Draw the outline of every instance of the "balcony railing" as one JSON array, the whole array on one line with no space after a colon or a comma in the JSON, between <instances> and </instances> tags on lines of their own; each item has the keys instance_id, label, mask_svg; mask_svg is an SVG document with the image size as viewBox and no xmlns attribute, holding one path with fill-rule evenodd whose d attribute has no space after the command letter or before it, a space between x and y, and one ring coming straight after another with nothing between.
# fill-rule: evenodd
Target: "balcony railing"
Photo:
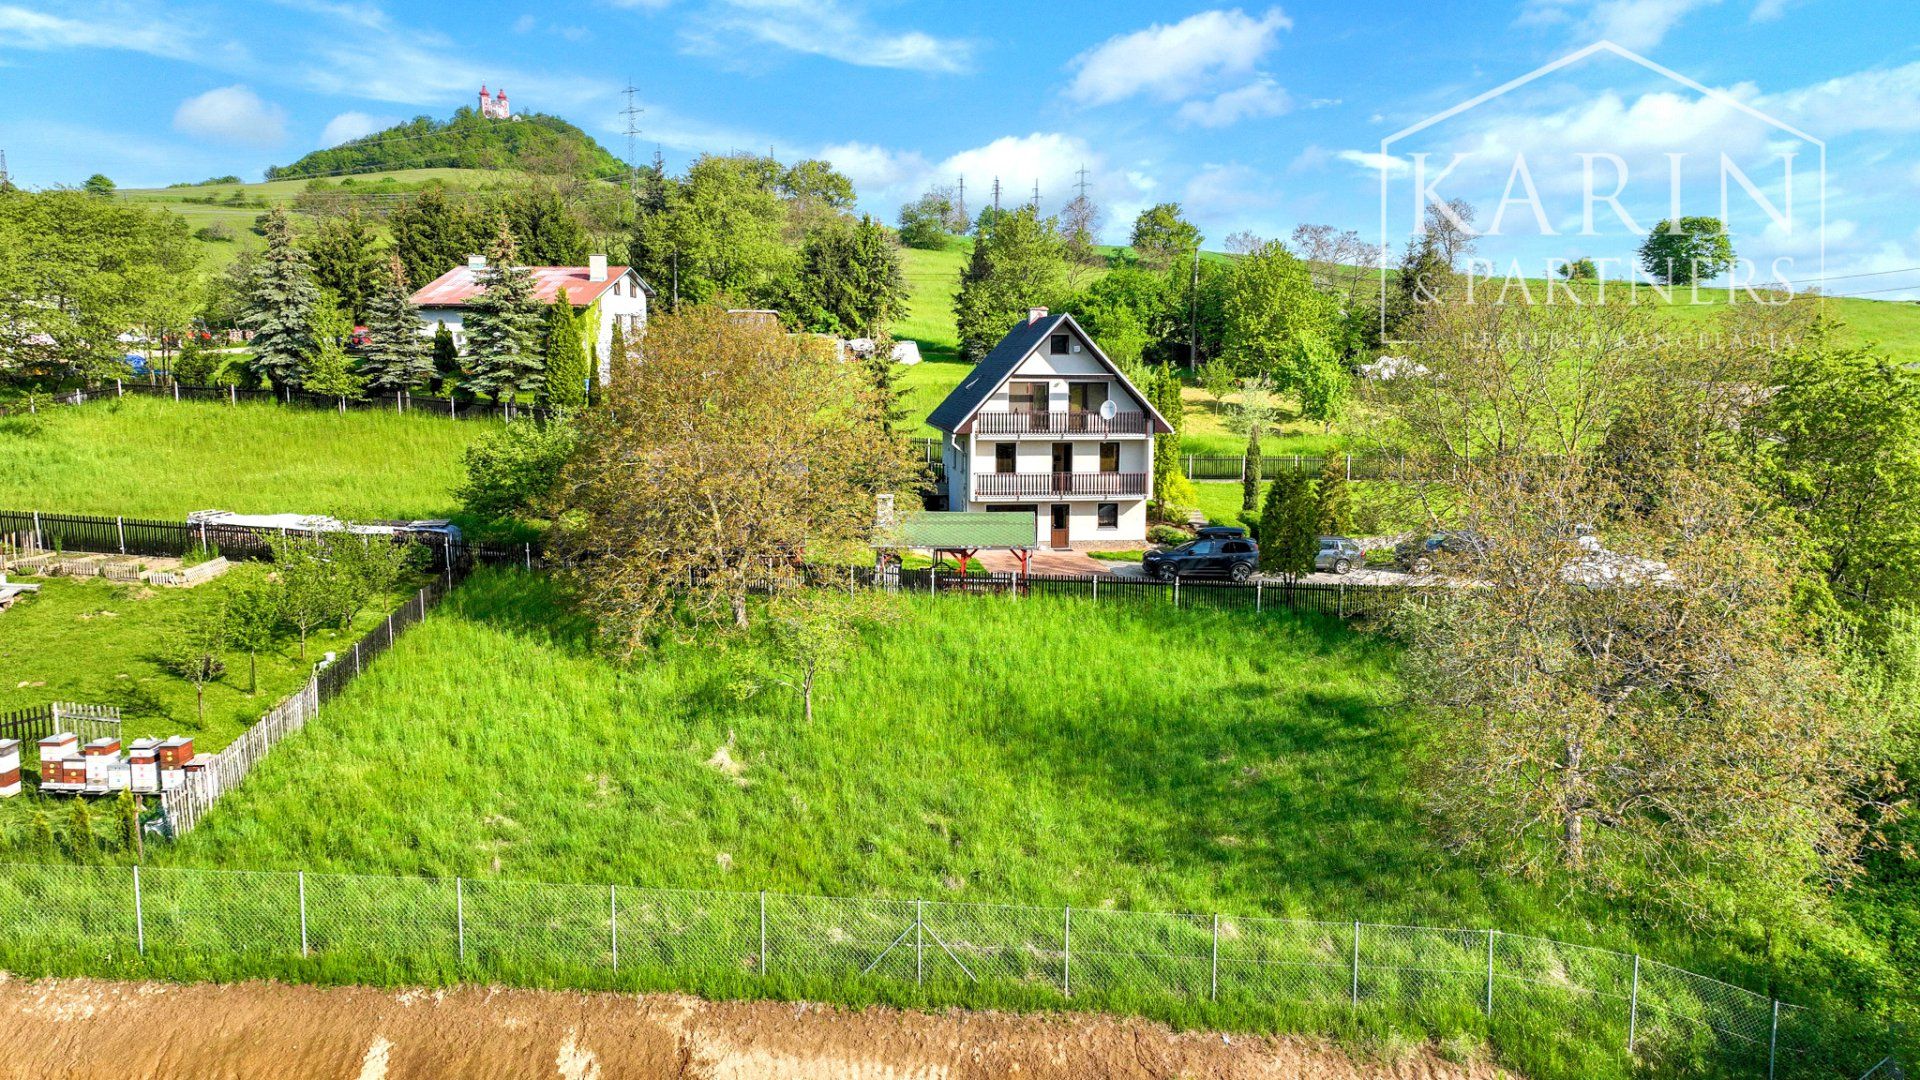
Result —
<instances>
[{"instance_id":1,"label":"balcony railing","mask_svg":"<svg viewBox=\"0 0 1920 1080\"><path fill-rule=\"evenodd\" d=\"M1083 473L1007 474L979 474L974 477L974 499L1039 499L1069 497L1138 497L1147 495L1149 478L1145 473L1091 472Z\"/></svg>"},{"instance_id":2,"label":"balcony railing","mask_svg":"<svg viewBox=\"0 0 1920 1080\"><path fill-rule=\"evenodd\" d=\"M1149 433L1147 414L1140 412L1119 412L1110 420L1091 410L1068 410L1064 411L983 411L975 415L975 433L987 435L1032 435L1119 434L1139 435Z\"/></svg>"}]
</instances>

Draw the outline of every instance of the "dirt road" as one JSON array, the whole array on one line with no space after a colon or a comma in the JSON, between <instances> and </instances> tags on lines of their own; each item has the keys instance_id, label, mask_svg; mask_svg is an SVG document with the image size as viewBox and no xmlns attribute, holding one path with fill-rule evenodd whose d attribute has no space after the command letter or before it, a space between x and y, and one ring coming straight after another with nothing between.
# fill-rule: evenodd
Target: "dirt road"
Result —
<instances>
[{"instance_id":1,"label":"dirt road","mask_svg":"<svg viewBox=\"0 0 1920 1080\"><path fill-rule=\"evenodd\" d=\"M224 986L70 980L23 981L0 978L0 1077L239 1078L366 1080L455 1077L546 1077L561 1080L928 1080L1155 1078L1190 1080L1491 1080L1504 1074L1486 1065L1456 1066L1425 1050L1365 1062L1312 1040L1178 1033L1146 1021L1088 1016L951 1012L932 1014L771 1002L708 1002L677 995L620 995L472 988L443 991L390 991L252 983Z\"/></svg>"}]
</instances>

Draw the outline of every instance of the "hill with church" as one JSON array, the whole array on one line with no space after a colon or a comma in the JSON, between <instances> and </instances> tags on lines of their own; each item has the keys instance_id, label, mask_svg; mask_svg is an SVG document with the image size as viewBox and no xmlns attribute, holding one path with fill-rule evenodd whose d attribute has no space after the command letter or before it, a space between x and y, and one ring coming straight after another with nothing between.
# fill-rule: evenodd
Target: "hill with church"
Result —
<instances>
[{"instance_id":1,"label":"hill with church","mask_svg":"<svg viewBox=\"0 0 1920 1080\"><path fill-rule=\"evenodd\" d=\"M462 107L444 122L425 116L307 155L292 164L268 168L267 180L292 180L413 169L460 169L509 170L588 177L615 177L625 169L621 162L588 134L562 118L538 113L513 114L503 90L491 96L482 88L479 107Z\"/></svg>"}]
</instances>

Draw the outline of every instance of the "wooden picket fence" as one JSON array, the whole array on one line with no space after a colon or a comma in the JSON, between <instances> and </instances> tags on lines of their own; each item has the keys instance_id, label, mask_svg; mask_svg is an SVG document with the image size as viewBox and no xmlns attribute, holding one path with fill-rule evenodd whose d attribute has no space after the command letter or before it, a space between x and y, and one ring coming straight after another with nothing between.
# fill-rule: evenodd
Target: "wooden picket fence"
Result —
<instances>
[{"instance_id":1,"label":"wooden picket fence","mask_svg":"<svg viewBox=\"0 0 1920 1080\"><path fill-rule=\"evenodd\" d=\"M88 705L65 702L53 702L0 714L0 738L18 739L25 743L32 743L61 731L72 731L83 744L98 738L120 738L121 720L118 708L111 706Z\"/></svg>"}]
</instances>

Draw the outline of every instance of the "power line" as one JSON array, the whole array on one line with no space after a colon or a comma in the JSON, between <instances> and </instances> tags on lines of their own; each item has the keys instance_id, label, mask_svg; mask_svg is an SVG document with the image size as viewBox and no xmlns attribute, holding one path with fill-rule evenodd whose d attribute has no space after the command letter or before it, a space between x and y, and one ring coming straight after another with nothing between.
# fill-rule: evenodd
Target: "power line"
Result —
<instances>
[{"instance_id":1,"label":"power line","mask_svg":"<svg viewBox=\"0 0 1920 1080\"><path fill-rule=\"evenodd\" d=\"M629 80L624 92L626 104L622 112L626 119L627 152L626 156L630 195L637 198L638 192L638 169L636 143L639 132L638 121L639 117L644 110L637 105L635 98L638 89Z\"/></svg>"},{"instance_id":2,"label":"power line","mask_svg":"<svg viewBox=\"0 0 1920 1080\"><path fill-rule=\"evenodd\" d=\"M1078 198L1085 200L1086 196L1088 171L1083 164L1077 171L1076 175L1077 179L1076 188Z\"/></svg>"}]
</instances>

